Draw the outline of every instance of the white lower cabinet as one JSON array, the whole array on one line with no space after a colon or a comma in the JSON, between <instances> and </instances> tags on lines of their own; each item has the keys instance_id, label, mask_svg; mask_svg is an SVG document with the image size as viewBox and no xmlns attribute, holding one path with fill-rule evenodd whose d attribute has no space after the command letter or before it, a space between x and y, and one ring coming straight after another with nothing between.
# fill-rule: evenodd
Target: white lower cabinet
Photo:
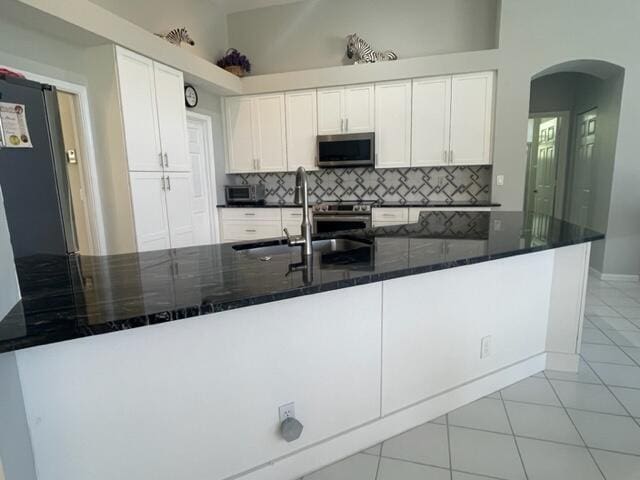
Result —
<instances>
[{"instance_id":1,"label":"white lower cabinet","mask_svg":"<svg viewBox=\"0 0 640 480\"><path fill-rule=\"evenodd\" d=\"M170 239L172 248L178 248L191 246L195 244L195 239L194 224L192 215L193 209L193 193L191 173L173 172L165 173L165 181L166 185L165 190L166 197Z\"/></svg>"},{"instance_id":2,"label":"white lower cabinet","mask_svg":"<svg viewBox=\"0 0 640 480\"><path fill-rule=\"evenodd\" d=\"M229 242L257 240L284 236L283 229L287 228L291 235L299 235L302 218L302 212L300 208L233 208L220 208L219 212L221 237L223 242ZM310 208L308 217L312 222L312 213Z\"/></svg>"},{"instance_id":3,"label":"white lower cabinet","mask_svg":"<svg viewBox=\"0 0 640 480\"><path fill-rule=\"evenodd\" d=\"M131 194L134 213L138 251L146 251L171 248L164 184L164 174L160 172L130 172L130 179Z\"/></svg>"},{"instance_id":4,"label":"white lower cabinet","mask_svg":"<svg viewBox=\"0 0 640 480\"><path fill-rule=\"evenodd\" d=\"M383 208L372 208L372 223L374 227L404 224L408 223L409 215L409 208Z\"/></svg>"},{"instance_id":5,"label":"white lower cabinet","mask_svg":"<svg viewBox=\"0 0 640 480\"><path fill-rule=\"evenodd\" d=\"M223 242L230 242L265 239L282 236L282 231L281 212L279 208L220 208L219 211L221 238Z\"/></svg>"},{"instance_id":6,"label":"white lower cabinet","mask_svg":"<svg viewBox=\"0 0 640 480\"><path fill-rule=\"evenodd\" d=\"M191 181L191 173L183 172L130 172L130 179L131 194L135 220L136 235L138 251L147 251L190 246L195 243L192 210L193 191Z\"/></svg>"}]
</instances>

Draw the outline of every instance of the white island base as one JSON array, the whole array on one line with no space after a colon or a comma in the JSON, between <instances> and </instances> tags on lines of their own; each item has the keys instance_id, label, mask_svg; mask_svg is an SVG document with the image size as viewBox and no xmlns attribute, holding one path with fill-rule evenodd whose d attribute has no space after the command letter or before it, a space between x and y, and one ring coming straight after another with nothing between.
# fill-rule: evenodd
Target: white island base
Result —
<instances>
[{"instance_id":1,"label":"white island base","mask_svg":"<svg viewBox=\"0 0 640 480\"><path fill-rule=\"evenodd\" d=\"M573 371L577 369L586 287L590 244L586 243L301 297L147 327L32 348L0 356L0 368L18 371L8 388L23 395L0 395L4 405L0 422L11 419L11 431L0 431L0 453L12 438L30 443L33 454L3 458L8 480L17 472L30 472L28 462L34 462L33 476L22 475L14 480L216 480L241 478L248 480L292 480L405 431L547 368ZM289 444L279 437L278 406L295 401L296 417L305 425L301 438ZM480 343L489 337L484 353Z\"/></svg>"}]
</instances>

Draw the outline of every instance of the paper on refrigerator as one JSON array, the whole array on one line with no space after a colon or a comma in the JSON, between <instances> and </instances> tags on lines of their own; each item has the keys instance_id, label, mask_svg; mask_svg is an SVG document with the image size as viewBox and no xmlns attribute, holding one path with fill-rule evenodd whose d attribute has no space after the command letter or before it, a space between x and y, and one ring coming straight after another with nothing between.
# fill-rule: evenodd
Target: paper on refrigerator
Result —
<instances>
[{"instance_id":1,"label":"paper on refrigerator","mask_svg":"<svg viewBox=\"0 0 640 480\"><path fill-rule=\"evenodd\" d=\"M1 136L0 141L2 147L7 148L33 148L27 123L26 110L25 105L12 103L0 102L0 132Z\"/></svg>"}]
</instances>

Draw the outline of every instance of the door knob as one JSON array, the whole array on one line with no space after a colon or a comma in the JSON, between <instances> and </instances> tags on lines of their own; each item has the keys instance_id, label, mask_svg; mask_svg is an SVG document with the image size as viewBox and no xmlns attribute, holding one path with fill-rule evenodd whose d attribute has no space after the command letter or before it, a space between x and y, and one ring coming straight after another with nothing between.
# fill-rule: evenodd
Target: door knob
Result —
<instances>
[{"instance_id":1,"label":"door knob","mask_svg":"<svg viewBox=\"0 0 640 480\"><path fill-rule=\"evenodd\" d=\"M303 429L303 425L296 419L292 417L286 417L282 422L280 426L281 435L287 442L291 442L297 440L301 435Z\"/></svg>"}]
</instances>

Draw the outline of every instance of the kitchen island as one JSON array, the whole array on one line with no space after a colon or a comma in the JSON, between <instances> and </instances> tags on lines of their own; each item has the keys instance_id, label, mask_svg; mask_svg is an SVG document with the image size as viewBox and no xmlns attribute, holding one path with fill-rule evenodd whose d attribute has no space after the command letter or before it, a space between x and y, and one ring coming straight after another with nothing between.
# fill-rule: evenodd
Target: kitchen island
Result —
<instances>
[{"instance_id":1,"label":"kitchen island","mask_svg":"<svg viewBox=\"0 0 640 480\"><path fill-rule=\"evenodd\" d=\"M182 479L292 479L436 417L545 368L577 369L590 243L604 236L553 218L510 212L444 212L422 214L418 223L347 232L317 239L313 260L302 263L299 249L286 247L279 238L250 245L218 245L105 257L34 257L17 264L24 298L0 324L1 371L17 371L4 382L22 393L3 414L25 419L39 480L129 478ZM279 436L278 406L295 401L296 416L304 426L301 438L289 444Z\"/></svg>"}]
</instances>

